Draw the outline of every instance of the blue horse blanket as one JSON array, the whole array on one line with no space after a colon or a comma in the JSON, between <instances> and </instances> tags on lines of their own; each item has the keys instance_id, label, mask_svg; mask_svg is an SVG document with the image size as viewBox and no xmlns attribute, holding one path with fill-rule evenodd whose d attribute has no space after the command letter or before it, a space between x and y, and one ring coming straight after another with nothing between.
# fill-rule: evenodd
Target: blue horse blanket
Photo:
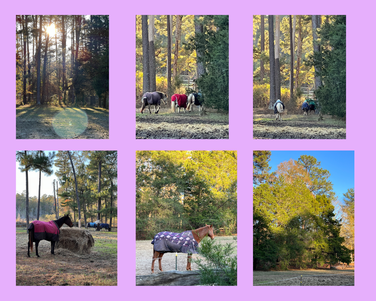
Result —
<instances>
[{"instance_id":1,"label":"blue horse blanket","mask_svg":"<svg viewBox=\"0 0 376 301\"><path fill-rule=\"evenodd\" d=\"M198 253L197 249L198 243L193 236L192 231L185 231L181 233L176 233L166 231L156 234L151 243L154 245L154 250L160 252L178 252L196 254Z\"/></svg>"},{"instance_id":2,"label":"blue horse blanket","mask_svg":"<svg viewBox=\"0 0 376 301\"><path fill-rule=\"evenodd\" d=\"M309 104L307 102L303 102L302 108L304 111L304 109L308 110L309 108Z\"/></svg>"},{"instance_id":3,"label":"blue horse blanket","mask_svg":"<svg viewBox=\"0 0 376 301\"><path fill-rule=\"evenodd\" d=\"M160 105L161 101L161 96L156 92L146 92L143 96L142 98L145 105L147 104L152 105ZM146 100L146 104L145 102Z\"/></svg>"},{"instance_id":4,"label":"blue horse blanket","mask_svg":"<svg viewBox=\"0 0 376 301\"><path fill-rule=\"evenodd\" d=\"M37 221L34 221L29 225L28 230L30 230L34 228L34 239L37 240L59 241L59 235L60 231L58 226L57 225L54 221L47 222Z\"/></svg>"},{"instance_id":5,"label":"blue horse blanket","mask_svg":"<svg viewBox=\"0 0 376 301\"><path fill-rule=\"evenodd\" d=\"M102 223L100 224L101 228L108 229L110 228L110 225L106 223Z\"/></svg>"}]
</instances>

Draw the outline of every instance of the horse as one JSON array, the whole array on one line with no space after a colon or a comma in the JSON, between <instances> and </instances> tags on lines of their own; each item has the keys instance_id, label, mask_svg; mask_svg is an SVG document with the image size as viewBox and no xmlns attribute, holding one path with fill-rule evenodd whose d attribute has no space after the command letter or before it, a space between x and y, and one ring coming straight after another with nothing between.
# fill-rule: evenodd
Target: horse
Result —
<instances>
[{"instance_id":1,"label":"horse","mask_svg":"<svg viewBox=\"0 0 376 301\"><path fill-rule=\"evenodd\" d=\"M282 119L281 115L283 112L284 108L284 104L280 101L277 100L277 101L274 106L274 112L276 115L276 120L282 121Z\"/></svg>"},{"instance_id":2,"label":"horse","mask_svg":"<svg viewBox=\"0 0 376 301\"><path fill-rule=\"evenodd\" d=\"M162 268L161 261L164 254L174 252L188 253L186 270L191 271L191 258L193 253L196 254L198 245L207 234L211 239L214 239L214 229L212 225L206 225L206 226L193 230L185 231L181 233L175 233L166 231L156 234L151 242L154 246L153 247L153 256L152 261L151 272L154 273L154 263L156 259L159 259L159 270L163 272Z\"/></svg>"},{"instance_id":3,"label":"horse","mask_svg":"<svg viewBox=\"0 0 376 301\"><path fill-rule=\"evenodd\" d=\"M315 104L310 104L306 102L304 102L302 106L303 114L304 115L308 115L310 111L316 112L315 111L316 109Z\"/></svg>"},{"instance_id":4,"label":"horse","mask_svg":"<svg viewBox=\"0 0 376 301\"><path fill-rule=\"evenodd\" d=\"M59 236L60 230L59 230L64 223L68 225L69 227L73 227L73 224L69 216L70 215L65 215L58 220L50 221L51 222L34 221L28 225L28 257L30 257L30 248L33 252L33 241L35 241L36 255L38 257L40 257L38 253L38 246L40 241L43 240L51 241L51 254L55 255L54 252L55 242L59 240Z\"/></svg>"},{"instance_id":5,"label":"horse","mask_svg":"<svg viewBox=\"0 0 376 301\"><path fill-rule=\"evenodd\" d=\"M142 103L141 111L140 111L143 115L143 112L146 106L148 106L149 112L151 115L151 108L150 110L151 105L154 105L154 111L157 115L160 109L161 100L164 104L165 102L166 97L167 97L165 93L156 91L157 92L148 92L144 93L144 94L141 101ZM158 110L157 108L158 105Z\"/></svg>"},{"instance_id":6,"label":"horse","mask_svg":"<svg viewBox=\"0 0 376 301\"><path fill-rule=\"evenodd\" d=\"M203 106L203 100L200 100L200 94L194 93L190 93L188 97L188 102L187 109L190 113L193 109L193 105L198 106L199 108L199 113L202 110Z\"/></svg>"},{"instance_id":7,"label":"horse","mask_svg":"<svg viewBox=\"0 0 376 301\"><path fill-rule=\"evenodd\" d=\"M97 222L90 222L86 224L86 228L96 228L96 231L100 231L102 227L101 228L101 224L100 221L95 221Z\"/></svg>"},{"instance_id":8,"label":"horse","mask_svg":"<svg viewBox=\"0 0 376 301\"><path fill-rule=\"evenodd\" d=\"M102 228L109 230L107 231L111 231L111 228L109 224L105 223L101 223L100 226L102 229L104 229Z\"/></svg>"},{"instance_id":9,"label":"horse","mask_svg":"<svg viewBox=\"0 0 376 301\"><path fill-rule=\"evenodd\" d=\"M184 94L173 94L171 98L171 105L175 112L175 107L178 108L178 113L180 113L180 108L182 108L184 109L184 113L186 112L187 104L187 96Z\"/></svg>"}]
</instances>

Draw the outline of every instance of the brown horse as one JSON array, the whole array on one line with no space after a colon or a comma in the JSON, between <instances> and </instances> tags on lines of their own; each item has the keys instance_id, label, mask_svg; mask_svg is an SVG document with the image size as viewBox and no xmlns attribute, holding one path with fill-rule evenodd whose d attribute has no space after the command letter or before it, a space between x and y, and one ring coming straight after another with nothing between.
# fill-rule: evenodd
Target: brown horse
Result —
<instances>
[{"instance_id":1,"label":"brown horse","mask_svg":"<svg viewBox=\"0 0 376 301\"><path fill-rule=\"evenodd\" d=\"M166 253L177 252L188 253L187 264L186 270L191 270L191 258L193 253L197 253L197 249L198 245L207 234L211 239L214 239L214 229L212 225L206 225L206 226L199 228L195 230L185 231L181 233L175 233L166 231L156 234L152 242L150 242L154 245L153 250L153 257L152 261L151 272L154 273L154 263L156 259L159 259L159 270L162 271L161 261L164 254Z\"/></svg>"},{"instance_id":2,"label":"brown horse","mask_svg":"<svg viewBox=\"0 0 376 301\"><path fill-rule=\"evenodd\" d=\"M28 257L30 257L30 248L33 252L33 243L35 240L36 253L36 257L40 257L38 253L38 245L41 240L46 240L51 241L51 254L55 255L54 254L54 250L55 244L59 239L59 235L61 226L65 223L70 227L73 227L73 224L68 214L64 216L57 220L51 221L49 222L35 221L29 224L28 229Z\"/></svg>"}]
</instances>

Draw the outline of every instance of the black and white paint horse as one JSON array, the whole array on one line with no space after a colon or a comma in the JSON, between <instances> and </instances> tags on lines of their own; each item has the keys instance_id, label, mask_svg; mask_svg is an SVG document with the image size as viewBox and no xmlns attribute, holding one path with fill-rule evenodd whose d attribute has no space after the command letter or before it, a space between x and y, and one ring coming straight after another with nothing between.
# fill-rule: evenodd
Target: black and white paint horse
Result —
<instances>
[{"instance_id":1,"label":"black and white paint horse","mask_svg":"<svg viewBox=\"0 0 376 301\"><path fill-rule=\"evenodd\" d=\"M276 116L276 120L282 121L282 119L281 115L283 112L285 108L285 105L278 99L274 105L274 113Z\"/></svg>"},{"instance_id":2,"label":"black and white paint horse","mask_svg":"<svg viewBox=\"0 0 376 301\"><path fill-rule=\"evenodd\" d=\"M59 237L60 229L65 222L69 227L73 227L73 223L67 214L60 219L48 222L34 221L28 225L28 257L30 257L30 248L33 252L33 243L35 240L36 256L40 257L38 253L38 246L40 241L43 240L51 241L51 254L55 255L54 254L54 250L55 244L58 240L59 242Z\"/></svg>"},{"instance_id":3,"label":"black and white paint horse","mask_svg":"<svg viewBox=\"0 0 376 301\"><path fill-rule=\"evenodd\" d=\"M144 94L141 101L142 103L141 111L140 111L142 114L146 106L148 106L149 112L151 115L151 108L150 110L151 105L154 105L154 111L156 115L159 112L160 108L161 100L164 104L167 97L165 93L156 91L158 92L148 92L144 93Z\"/></svg>"},{"instance_id":4,"label":"black and white paint horse","mask_svg":"<svg viewBox=\"0 0 376 301\"><path fill-rule=\"evenodd\" d=\"M188 97L188 102L187 109L190 113L193 109L193 105L198 106L200 112L203 108L203 100L199 93L190 93Z\"/></svg>"}]
</instances>

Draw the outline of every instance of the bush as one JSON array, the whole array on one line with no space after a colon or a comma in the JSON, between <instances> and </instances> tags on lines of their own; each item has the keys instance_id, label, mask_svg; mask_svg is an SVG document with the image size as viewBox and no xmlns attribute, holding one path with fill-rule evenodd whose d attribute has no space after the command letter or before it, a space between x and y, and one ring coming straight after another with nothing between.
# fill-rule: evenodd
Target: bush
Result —
<instances>
[{"instance_id":1,"label":"bush","mask_svg":"<svg viewBox=\"0 0 376 301\"><path fill-rule=\"evenodd\" d=\"M233 255L235 247L232 243L228 243L225 245L218 245L215 241L208 238L206 238L199 244L199 253L203 256L205 260L195 259L199 269L201 272L200 283L205 285L206 284L211 284L221 286L237 286L237 256Z\"/></svg>"},{"instance_id":2,"label":"bush","mask_svg":"<svg viewBox=\"0 0 376 301\"><path fill-rule=\"evenodd\" d=\"M253 89L253 107L256 108L267 107L269 106L270 94L270 84L254 84ZM281 88L281 100L287 107L290 99L290 90L287 88Z\"/></svg>"}]
</instances>

